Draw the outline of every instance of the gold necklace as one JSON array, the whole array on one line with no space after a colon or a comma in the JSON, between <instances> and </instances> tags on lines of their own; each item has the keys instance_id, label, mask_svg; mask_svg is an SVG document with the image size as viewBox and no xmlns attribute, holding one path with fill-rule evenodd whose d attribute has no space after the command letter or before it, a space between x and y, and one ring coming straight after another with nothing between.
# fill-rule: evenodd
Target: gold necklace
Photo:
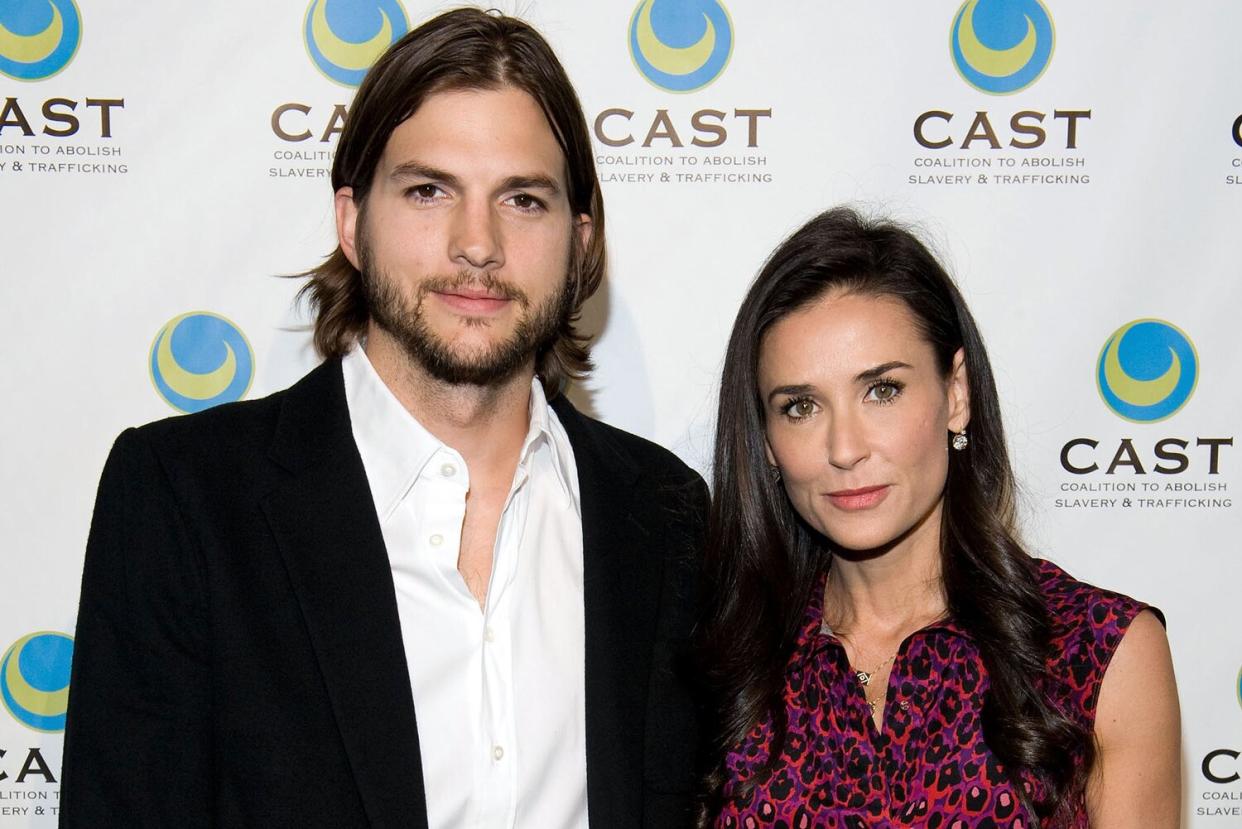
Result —
<instances>
[{"instance_id":1,"label":"gold necklace","mask_svg":"<svg viewBox=\"0 0 1242 829\"><path fill-rule=\"evenodd\" d=\"M856 679L863 688L864 698L873 716L876 711L879 703L887 695L887 684L880 688L880 693L873 699L868 692L871 681L880 670L894 661L900 648L869 671L858 669L852 669ZM843 633L834 633L825 616L821 622L821 629L836 636L843 641L848 637ZM833 579L834 571L829 569L825 582L823 603L826 609L828 591Z\"/></svg>"},{"instance_id":2,"label":"gold necklace","mask_svg":"<svg viewBox=\"0 0 1242 829\"><path fill-rule=\"evenodd\" d=\"M880 702L886 695L887 689L886 685L880 688L878 694L873 699L868 692L871 681L878 672L895 659L896 652L874 667L871 671L859 670L854 671L856 679L863 687L864 699L870 709L870 713L874 715Z\"/></svg>"},{"instance_id":3,"label":"gold necklace","mask_svg":"<svg viewBox=\"0 0 1242 829\"><path fill-rule=\"evenodd\" d=\"M896 653L894 653L877 665L871 671L859 670L855 670L855 675L859 683L865 687L869 685L874 675L895 659Z\"/></svg>"}]
</instances>

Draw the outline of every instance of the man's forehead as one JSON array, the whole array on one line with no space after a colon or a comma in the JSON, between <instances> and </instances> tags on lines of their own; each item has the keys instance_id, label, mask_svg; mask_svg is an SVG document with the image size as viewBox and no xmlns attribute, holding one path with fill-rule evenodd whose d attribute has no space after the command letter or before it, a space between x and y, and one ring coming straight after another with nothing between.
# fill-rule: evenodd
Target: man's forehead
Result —
<instances>
[{"instance_id":1,"label":"man's forehead","mask_svg":"<svg viewBox=\"0 0 1242 829\"><path fill-rule=\"evenodd\" d=\"M534 97L518 87L503 85L489 88L449 88L430 93L412 114L396 126L386 142L384 153L385 166L392 168L410 161L429 161L423 158L414 159L403 157L411 153L422 154L433 153L481 167L509 162L523 165L540 164L547 168L537 171L563 180L566 172L566 158L543 109Z\"/></svg>"}]
</instances>

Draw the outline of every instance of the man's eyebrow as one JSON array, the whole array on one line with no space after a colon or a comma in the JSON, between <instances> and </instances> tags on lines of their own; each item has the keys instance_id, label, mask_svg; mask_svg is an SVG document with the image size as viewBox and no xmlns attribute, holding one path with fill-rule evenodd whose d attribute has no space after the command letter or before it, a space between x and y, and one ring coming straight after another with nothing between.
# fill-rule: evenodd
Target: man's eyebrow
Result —
<instances>
[{"instance_id":1,"label":"man's eyebrow","mask_svg":"<svg viewBox=\"0 0 1242 829\"><path fill-rule=\"evenodd\" d=\"M798 396L807 394L813 391L814 387L808 384L801 384L799 385L785 385L774 388L768 395L768 401L770 402L776 397L780 395Z\"/></svg>"},{"instance_id":2,"label":"man's eyebrow","mask_svg":"<svg viewBox=\"0 0 1242 829\"><path fill-rule=\"evenodd\" d=\"M887 373L900 368L913 368L910 365L901 361L891 361L879 365L859 373L855 378L855 383L862 382L876 379Z\"/></svg>"},{"instance_id":3,"label":"man's eyebrow","mask_svg":"<svg viewBox=\"0 0 1242 829\"><path fill-rule=\"evenodd\" d=\"M418 178L445 184L454 187L460 184L459 178L447 172L416 161L409 161L396 166L390 174L390 178L396 180L406 178Z\"/></svg>"},{"instance_id":4,"label":"man's eyebrow","mask_svg":"<svg viewBox=\"0 0 1242 829\"><path fill-rule=\"evenodd\" d=\"M396 166L389 175L394 180L413 178L422 179L447 185L451 187L459 187L461 182L455 175L416 161L409 161ZM525 189L542 190L552 196L560 195L561 188L552 177L536 173L528 174L511 176L505 179L500 186L501 191Z\"/></svg>"},{"instance_id":5,"label":"man's eyebrow","mask_svg":"<svg viewBox=\"0 0 1242 829\"><path fill-rule=\"evenodd\" d=\"M545 191L553 196L560 195L561 189L553 178L540 174L510 176L503 182L500 189L504 191L518 189L537 189Z\"/></svg>"}]
</instances>

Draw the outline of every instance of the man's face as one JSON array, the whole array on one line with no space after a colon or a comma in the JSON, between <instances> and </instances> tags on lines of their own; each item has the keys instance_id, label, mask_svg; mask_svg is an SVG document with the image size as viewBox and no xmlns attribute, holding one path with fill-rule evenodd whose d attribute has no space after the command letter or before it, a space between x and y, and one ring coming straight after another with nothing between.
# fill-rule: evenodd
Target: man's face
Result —
<instances>
[{"instance_id":1,"label":"man's face","mask_svg":"<svg viewBox=\"0 0 1242 829\"><path fill-rule=\"evenodd\" d=\"M362 274L371 316L368 339L389 338L436 379L455 384L492 385L531 365L536 350L552 341L569 308L568 275L571 245L591 231L588 217L572 215L568 202L564 157L538 103L526 93L510 86L492 90L445 91L431 95L388 139L363 210L359 210L348 187L337 192L337 220L343 249Z\"/></svg>"}]
</instances>

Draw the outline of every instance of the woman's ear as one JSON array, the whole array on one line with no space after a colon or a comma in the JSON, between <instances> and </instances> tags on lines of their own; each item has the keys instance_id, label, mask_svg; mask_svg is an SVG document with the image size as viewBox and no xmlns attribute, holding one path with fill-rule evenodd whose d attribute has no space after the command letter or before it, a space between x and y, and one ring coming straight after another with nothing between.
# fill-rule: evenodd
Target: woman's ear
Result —
<instances>
[{"instance_id":1,"label":"woman's ear","mask_svg":"<svg viewBox=\"0 0 1242 829\"><path fill-rule=\"evenodd\" d=\"M948 382L948 429L953 432L960 432L966 429L970 420L970 396L968 376L968 367L966 366L964 348L959 348L954 356Z\"/></svg>"}]
</instances>

